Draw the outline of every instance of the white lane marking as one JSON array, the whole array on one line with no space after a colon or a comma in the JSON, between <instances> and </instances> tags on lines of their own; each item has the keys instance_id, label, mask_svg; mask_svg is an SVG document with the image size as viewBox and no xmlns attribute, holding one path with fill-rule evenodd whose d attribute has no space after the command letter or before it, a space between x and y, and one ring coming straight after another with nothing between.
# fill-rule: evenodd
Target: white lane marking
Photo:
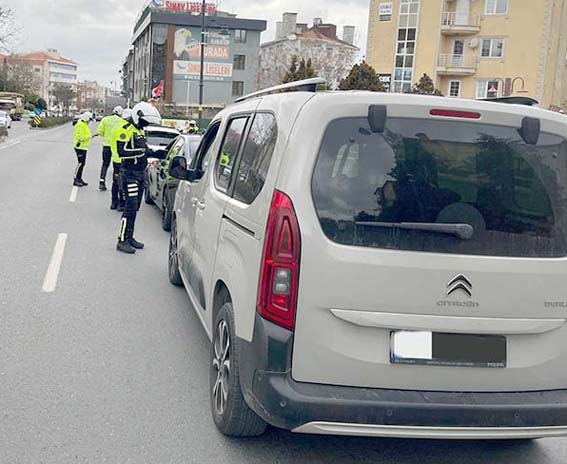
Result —
<instances>
[{"instance_id":1,"label":"white lane marking","mask_svg":"<svg viewBox=\"0 0 567 464\"><path fill-rule=\"evenodd\" d=\"M76 202L77 197L79 188L76 186L75 185L72 189L69 199L69 202L73 203Z\"/></svg>"},{"instance_id":2,"label":"white lane marking","mask_svg":"<svg viewBox=\"0 0 567 464\"><path fill-rule=\"evenodd\" d=\"M21 140L14 140L16 141L9 142L5 145L0 146L0 150L12 147L21 143Z\"/></svg>"},{"instance_id":3,"label":"white lane marking","mask_svg":"<svg viewBox=\"0 0 567 464\"><path fill-rule=\"evenodd\" d=\"M57 239L49 266L46 273L42 288L42 291L46 293L52 293L55 291L62 262L68 235L64 233L60 233Z\"/></svg>"}]
</instances>

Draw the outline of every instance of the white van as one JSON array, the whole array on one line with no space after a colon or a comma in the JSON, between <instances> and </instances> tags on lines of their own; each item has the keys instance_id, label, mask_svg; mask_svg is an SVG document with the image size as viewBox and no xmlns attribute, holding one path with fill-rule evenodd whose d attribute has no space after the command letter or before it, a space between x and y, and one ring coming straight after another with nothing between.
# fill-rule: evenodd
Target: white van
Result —
<instances>
[{"instance_id":1,"label":"white van","mask_svg":"<svg viewBox=\"0 0 567 464\"><path fill-rule=\"evenodd\" d=\"M243 98L213 119L192 165L186 167L184 158L173 158L170 172L181 181L176 198L170 247L169 272L173 284L184 285L212 343L210 368L212 413L219 430L231 436L259 435L270 425L303 433L424 438L517 439L567 435L567 126L564 116L528 106L424 96L361 92L316 92L317 79L277 87Z\"/></svg>"}]
</instances>

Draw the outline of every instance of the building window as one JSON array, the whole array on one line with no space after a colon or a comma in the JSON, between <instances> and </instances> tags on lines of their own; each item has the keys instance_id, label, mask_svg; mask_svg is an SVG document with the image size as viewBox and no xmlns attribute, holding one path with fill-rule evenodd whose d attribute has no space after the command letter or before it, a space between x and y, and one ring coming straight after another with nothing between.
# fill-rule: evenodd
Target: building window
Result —
<instances>
[{"instance_id":1,"label":"building window","mask_svg":"<svg viewBox=\"0 0 567 464\"><path fill-rule=\"evenodd\" d=\"M236 29L235 32L235 43L246 43L247 41L247 30L240 29Z\"/></svg>"},{"instance_id":2,"label":"building window","mask_svg":"<svg viewBox=\"0 0 567 464\"><path fill-rule=\"evenodd\" d=\"M488 58L502 58L504 49L504 39L498 38L493 38L489 39L482 39L481 56Z\"/></svg>"},{"instance_id":3,"label":"building window","mask_svg":"<svg viewBox=\"0 0 567 464\"><path fill-rule=\"evenodd\" d=\"M485 5L485 15L503 15L507 14L508 10L508 0L486 0Z\"/></svg>"},{"instance_id":4,"label":"building window","mask_svg":"<svg viewBox=\"0 0 567 464\"><path fill-rule=\"evenodd\" d=\"M457 80L455 81L450 81L449 84L449 91L448 93L449 97L460 97L461 95L461 81Z\"/></svg>"},{"instance_id":5,"label":"building window","mask_svg":"<svg viewBox=\"0 0 567 464\"><path fill-rule=\"evenodd\" d=\"M496 98L500 96L500 81L480 80L476 82L476 98L479 99L492 98Z\"/></svg>"},{"instance_id":6,"label":"building window","mask_svg":"<svg viewBox=\"0 0 567 464\"><path fill-rule=\"evenodd\" d=\"M413 82L413 77L417 31L419 16L419 0L401 0L398 27L397 45L396 49L393 84L391 88L392 92L399 93L401 92L406 93L410 92Z\"/></svg>"},{"instance_id":7,"label":"building window","mask_svg":"<svg viewBox=\"0 0 567 464\"><path fill-rule=\"evenodd\" d=\"M237 97L241 97L244 93L244 82L240 81L233 81L232 84L232 96Z\"/></svg>"},{"instance_id":8,"label":"building window","mask_svg":"<svg viewBox=\"0 0 567 464\"><path fill-rule=\"evenodd\" d=\"M245 68L245 55L234 55L234 66L233 66L235 70L244 70Z\"/></svg>"},{"instance_id":9,"label":"building window","mask_svg":"<svg viewBox=\"0 0 567 464\"><path fill-rule=\"evenodd\" d=\"M393 4L394 3L391 2L387 3L380 3L379 6L379 21L382 22L389 22L392 20L393 10Z\"/></svg>"}]
</instances>

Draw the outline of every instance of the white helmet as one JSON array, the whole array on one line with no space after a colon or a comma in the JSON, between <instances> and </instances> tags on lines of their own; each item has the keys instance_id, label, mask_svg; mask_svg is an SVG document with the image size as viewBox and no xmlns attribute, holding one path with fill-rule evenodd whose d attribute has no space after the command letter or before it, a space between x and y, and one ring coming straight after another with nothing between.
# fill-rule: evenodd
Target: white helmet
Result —
<instances>
[{"instance_id":1,"label":"white helmet","mask_svg":"<svg viewBox=\"0 0 567 464\"><path fill-rule=\"evenodd\" d=\"M132 117L132 109L128 108L127 108L123 110L121 118L122 117L124 119L128 119Z\"/></svg>"},{"instance_id":2,"label":"white helmet","mask_svg":"<svg viewBox=\"0 0 567 464\"><path fill-rule=\"evenodd\" d=\"M120 116L122 116L124 109L120 106L116 106L113 110L113 114Z\"/></svg>"},{"instance_id":3,"label":"white helmet","mask_svg":"<svg viewBox=\"0 0 567 464\"><path fill-rule=\"evenodd\" d=\"M93 119L93 115L91 112L87 111L88 112L84 112L81 116L81 120L87 123Z\"/></svg>"},{"instance_id":4,"label":"white helmet","mask_svg":"<svg viewBox=\"0 0 567 464\"><path fill-rule=\"evenodd\" d=\"M145 102L141 102L134 106L132 110L132 119L134 123L137 127L141 128L145 127L149 125L161 125L162 121L161 116L159 112L154 106L149 103Z\"/></svg>"},{"instance_id":5,"label":"white helmet","mask_svg":"<svg viewBox=\"0 0 567 464\"><path fill-rule=\"evenodd\" d=\"M194 120L192 120L188 123L191 125L196 125L196 121Z\"/></svg>"}]
</instances>

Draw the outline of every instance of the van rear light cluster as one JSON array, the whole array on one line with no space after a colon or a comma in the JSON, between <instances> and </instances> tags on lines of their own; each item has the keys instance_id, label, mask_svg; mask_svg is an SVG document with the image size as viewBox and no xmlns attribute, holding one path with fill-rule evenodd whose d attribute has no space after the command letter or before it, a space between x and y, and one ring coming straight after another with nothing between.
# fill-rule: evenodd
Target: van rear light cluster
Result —
<instances>
[{"instance_id":1,"label":"van rear light cluster","mask_svg":"<svg viewBox=\"0 0 567 464\"><path fill-rule=\"evenodd\" d=\"M288 196L281 192L275 191L270 210L264 244L264 251L261 266L257 310L262 317L276 324L289 330L293 330L295 322L298 288L299 269L301 248L301 240L299 226L292 202Z\"/></svg>"}]
</instances>

